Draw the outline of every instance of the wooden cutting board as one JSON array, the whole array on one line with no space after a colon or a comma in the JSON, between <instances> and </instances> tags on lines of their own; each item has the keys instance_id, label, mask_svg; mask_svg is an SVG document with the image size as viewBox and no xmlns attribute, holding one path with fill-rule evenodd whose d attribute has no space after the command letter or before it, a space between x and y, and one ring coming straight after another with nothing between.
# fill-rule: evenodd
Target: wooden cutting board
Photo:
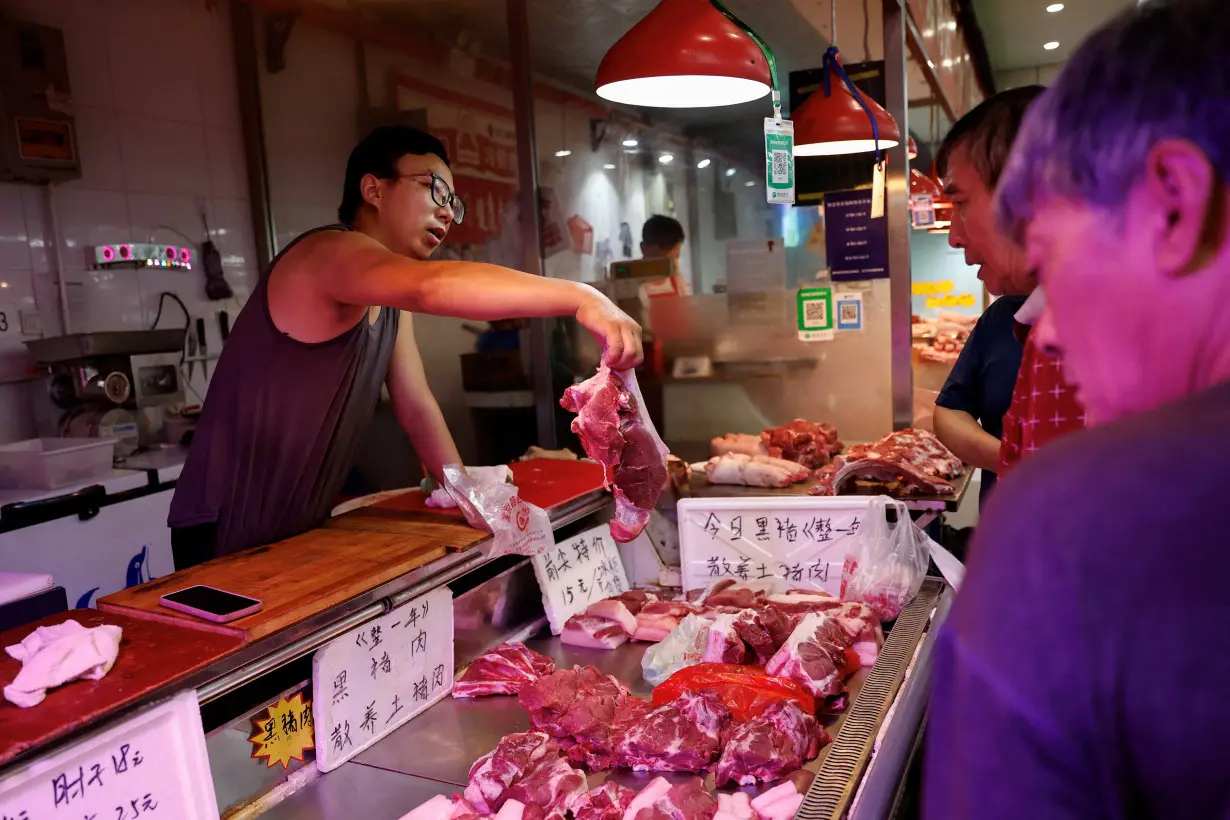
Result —
<instances>
[{"instance_id":1,"label":"wooden cutting board","mask_svg":"<svg viewBox=\"0 0 1230 820\"><path fill-rule=\"evenodd\" d=\"M120 626L123 631L118 657L111 671L99 681L77 681L49 691L45 700L32 708L19 708L5 700L0 701L0 766L27 750L52 742L128 706L157 691L170 688L188 676L243 646L241 637L198 629L188 624L170 624L118 613L93 610L72 610L44 618L31 624L0 633L0 648L18 643L37 628L74 620L87 628L107 624ZM8 685L20 671L21 663L0 653L0 687Z\"/></svg>"},{"instance_id":2,"label":"wooden cutting board","mask_svg":"<svg viewBox=\"0 0 1230 820\"><path fill-rule=\"evenodd\" d=\"M275 544L246 550L101 598L98 602L99 609L174 623L188 622L198 627L235 635L249 641L259 639L302 621L446 555L446 544L435 538L333 528L315 530ZM208 585L263 601L262 612L225 624L216 624L162 607L158 602L162 595L197 584Z\"/></svg>"}]
</instances>

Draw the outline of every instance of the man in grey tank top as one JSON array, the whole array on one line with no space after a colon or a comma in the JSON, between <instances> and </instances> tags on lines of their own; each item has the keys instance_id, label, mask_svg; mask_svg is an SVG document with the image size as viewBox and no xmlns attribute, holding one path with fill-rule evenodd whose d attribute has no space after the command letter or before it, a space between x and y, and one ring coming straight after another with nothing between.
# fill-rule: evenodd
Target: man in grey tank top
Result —
<instances>
[{"instance_id":1,"label":"man in grey tank top","mask_svg":"<svg viewBox=\"0 0 1230 820\"><path fill-rule=\"evenodd\" d=\"M445 148L437 138L406 126L379 127L356 147L348 160L338 225L312 230L283 249L237 318L210 385L193 444L173 499L169 518L177 570L245 548L289 538L319 525L327 518L386 384L396 416L428 472L437 479L444 464L461 461L452 436L429 388L413 333L412 314L425 313L480 321L513 318L572 316L603 345L605 365L626 370L642 362L641 328L607 298L586 284L531 275L485 263L429 260L452 226L465 218L464 202L455 190Z\"/></svg>"}]
</instances>

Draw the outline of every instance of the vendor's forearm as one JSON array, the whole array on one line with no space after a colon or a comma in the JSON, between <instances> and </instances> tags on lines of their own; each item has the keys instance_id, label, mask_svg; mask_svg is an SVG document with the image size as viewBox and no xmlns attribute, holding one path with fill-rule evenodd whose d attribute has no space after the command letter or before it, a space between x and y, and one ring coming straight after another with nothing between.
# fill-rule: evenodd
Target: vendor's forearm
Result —
<instances>
[{"instance_id":1,"label":"vendor's forearm","mask_svg":"<svg viewBox=\"0 0 1230 820\"><path fill-rule=\"evenodd\" d=\"M428 476L437 482L441 482L443 477L442 467L446 464L461 464L461 457L438 404L433 401L427 406L395 408L399 424L407 434Z\"/></svg>"},{"instance_id":2,"label":"vendor's forearm","mask_svg":"<svg viewBox=\"0 0 1230 820\"><path fill-rule=\"evenodd\" d=\"M965 463L985 470L994 471L998 468L1000 440L985 431L971 415L965 412L936 406L933 421L935 433L942 443Z\"/></svg>"}]
</instances>

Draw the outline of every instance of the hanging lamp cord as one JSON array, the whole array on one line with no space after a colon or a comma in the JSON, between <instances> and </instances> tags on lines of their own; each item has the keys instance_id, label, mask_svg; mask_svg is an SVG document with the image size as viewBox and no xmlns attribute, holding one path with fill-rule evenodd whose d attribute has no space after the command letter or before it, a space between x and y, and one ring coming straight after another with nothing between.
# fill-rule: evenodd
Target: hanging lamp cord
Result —
<instances>
[{"instance_id":1,"label":"hanging lamp cord","mask_svg":"<svg viewBox=\"0 0 1230 820\"><path fill-rule=\"evenodd\" d=\"M839 60L837 46L832 46L824 53L823 64L824 81L825 87L824 92L826 97L831 96L831 78L834 73L841 79L848 90L866 113L871 125L875 147L875 160L878 165L881 161L881 152L879 144L878 124L869 106L860 91L849 78Z\"/></svg>"},{"instance_id":2,"label":"hanging lamp cord","mask_svg":"<svg viewBox=\"0 0 1230 820\"><path fill-rule=\"evenodd\" d=\"M781 96L777 66L775 56L772 50L760 36L746 24L732 13L720 0L710 0L713 7L747 35L762 51L770 71L772 91L772 100L775 120L781 121Z\"/></svg>"}]
</instances>

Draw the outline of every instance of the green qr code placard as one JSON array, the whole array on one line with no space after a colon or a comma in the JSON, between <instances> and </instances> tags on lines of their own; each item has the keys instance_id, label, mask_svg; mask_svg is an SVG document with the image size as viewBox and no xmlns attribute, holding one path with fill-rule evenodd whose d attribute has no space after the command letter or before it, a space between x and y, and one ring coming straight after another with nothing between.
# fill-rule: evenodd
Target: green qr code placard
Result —
<instances>
[{"instance_id":1,"label":"green qr code placard","mask_svg":"<svg viewBox=\"0 0 1230 820\"><path fill-rule=\"evenodd\" d=\"M834 327L832 289L828 287L808 287L799 289L797 300L797 327L799 332L830 331Z\"/></svg>"}]
</instances>

